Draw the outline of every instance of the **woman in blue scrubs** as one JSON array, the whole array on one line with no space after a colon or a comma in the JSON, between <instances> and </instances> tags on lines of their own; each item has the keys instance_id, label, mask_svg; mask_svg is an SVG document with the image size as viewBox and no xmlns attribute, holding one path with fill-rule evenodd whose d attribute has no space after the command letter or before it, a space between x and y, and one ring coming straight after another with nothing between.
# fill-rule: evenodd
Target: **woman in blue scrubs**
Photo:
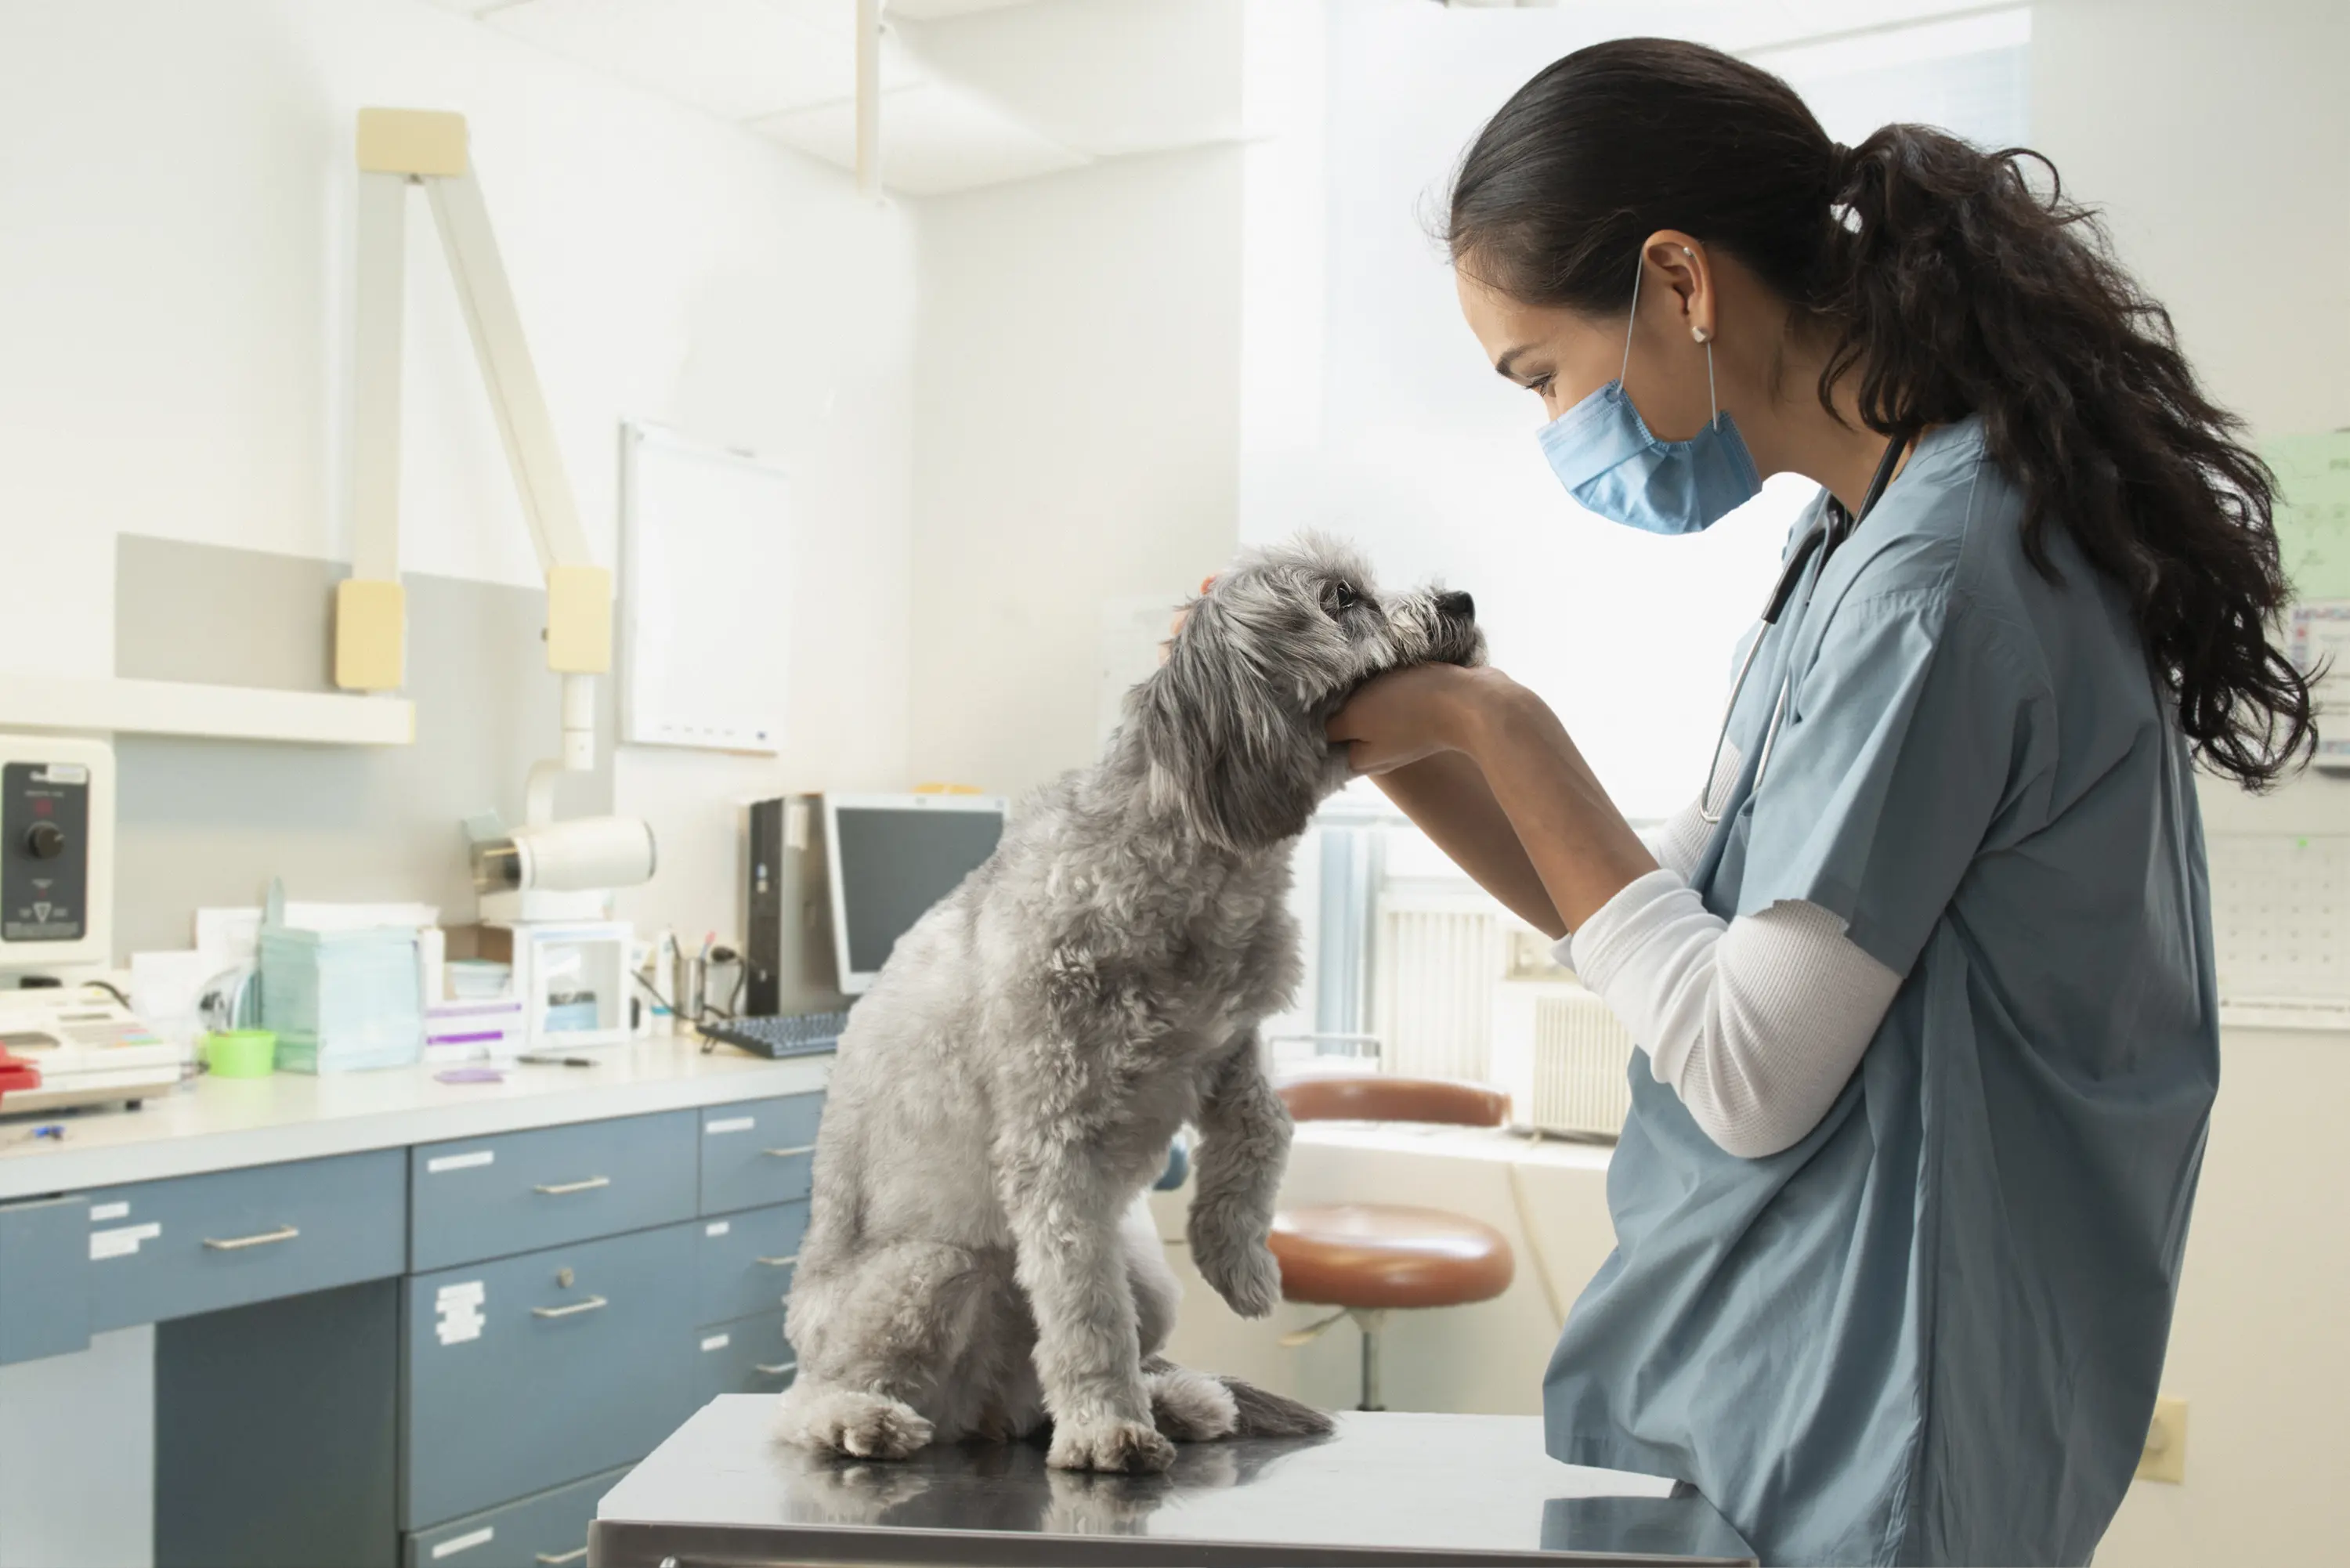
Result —
<instances>
[{"instance_id":1,"label":"woman in blue scrubs","mask_svg":"<svg viewBox=\"0 0 2350 1568\"><path fill-rule=\"evenodd\" d=\"M1628 39L1577 52L1539 74L1487 124L1458 171L1448 232L1464 314L1496 369L1542 400L1545 457L1582 506L1627 525L1673 535L1703 529L1783 471L1819 483L1738 677L1711 773L1685 814L1648 841L1629 828L1547 706L1496 670L1411 669L1366 686L1329 732L1470 874L1542 929L1638 1039L1631 1111L1608 1175L1617 1247L1573 1309L1544 1382L1549 1448L1559 1459L1675 1476L1698 1487L1773 1563L2085 1563L2131 1478L2155 1399L2218 1065L2216 1001L2195 768L2258 789L2294 763L2312 740L2310 692L2271 634L2287 591L2271 524L2272 481L2079 208L2025 182L2025 160L1907 125L1839 147L1782 81L1690 44Z\"/></svg>"}]
</instances>

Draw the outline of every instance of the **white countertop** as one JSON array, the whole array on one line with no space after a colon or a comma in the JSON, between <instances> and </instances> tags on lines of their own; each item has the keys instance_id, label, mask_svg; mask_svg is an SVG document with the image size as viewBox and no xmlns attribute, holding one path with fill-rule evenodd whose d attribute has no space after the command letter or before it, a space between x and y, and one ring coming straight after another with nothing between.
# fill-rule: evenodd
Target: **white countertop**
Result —
<instances>
[{"instance_id":1,"label":"white countertop","mask_svg":"<svg viewBox=\"0 0 2350 1568\"><path fill-rule=\"evenodd\" d=\"M773 1062L721 1045L706 1056L691 1040L660 1039L590 1052L597 1064L582 1068L510 1062L501 1083L450 1084L435 1079L448 1064L320 1075L282 1073L257 1079L196 1078L132 1111L117 1108L0 1119L0 1200L616 1116L711 1106L821 1089L829 1077L831 1054ZM63 1140L32 1137L33 1127L56 1124L67 1128Z\"/></svg>"}]
</instances>

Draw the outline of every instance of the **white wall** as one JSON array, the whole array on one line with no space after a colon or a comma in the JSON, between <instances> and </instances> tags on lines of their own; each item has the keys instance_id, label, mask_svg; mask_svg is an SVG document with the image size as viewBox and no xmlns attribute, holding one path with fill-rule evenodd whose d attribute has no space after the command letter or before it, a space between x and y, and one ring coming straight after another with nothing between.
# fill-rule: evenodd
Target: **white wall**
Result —
<instances>
[{"instance_id":1,"label":"white wall","mask_svg":"<svg viewBox=\"0 0 2350 1568\"><path fill-rule=\"evenodd\" d=\"M1236 535L1243 152L1229 145L1157 155L926 202L920 215L910 758L916 776L1015 793L1094 758L1103 606L1151 596L1171 606L1231 556Z\"/></svg>"},{"instance_id":2,"label":"white wall","mask_svg":"<svg viewBox=\"0 0 2350 1568\"><path fill-rule=\"evenodd\" d=\"M641 920L732 928L740 855L722 798L791 786L896 784L904 771L913 250L909 213L857 203L840 173L414 0L96 0L70 6L10 5L0 22L0 538L22 582L0 663L99 674L111 668L113 536L120 530L326 557L347 556L340 480L350 279L351 116L364 103L455 109L470 117L473 151L591 543L613 559L618 422L637 416L777 455L795 472L806 574L787 599L809 653L794 664L792 750L774 765L642 752L619 757L617 807L650 815L665 840L661 882L625 901ZM404 566L493 582L536 584L538 575L438 246L420 200L411 224Z\"/></svg>"},{"instance_id":3,"label":"white wall","mask_svg":"<svg viewBox=\"0 0 2350 1568\"><path fill-rule=\"evenodd\" d=\"M2338 259L2350 252L2350 111L2336 78L2350 51L2350 14L2318 0L2266 0L2219 9L2163 0L2056 0L2034 7L2033 134L2074 191L2104 207L2123 256L2173 314L2183 345L2217 399L2246 416L2259 437L2350 426L2350 286ZM2189 1403L2187 1481L2178 1487L2137 1482L2097 1558L2106 1568L2178 1568L2300 1558L2333 1532L2339 1411L2350 1401L2350 1364L2340 1317L2350 1294L2350 1262L2337 1196L2350 1179L2335 1109L2350 1100L2350 1038L2234 1031L2224 1039L2221 1079L2164 1385ZM2350 781L2309 775L2259 801L2207 781L2202 799L2211 829L2289 833L2350 829ZM2309 265L2265 271L2263 245L2281 239Z\"/></svg>"}]
</instances>

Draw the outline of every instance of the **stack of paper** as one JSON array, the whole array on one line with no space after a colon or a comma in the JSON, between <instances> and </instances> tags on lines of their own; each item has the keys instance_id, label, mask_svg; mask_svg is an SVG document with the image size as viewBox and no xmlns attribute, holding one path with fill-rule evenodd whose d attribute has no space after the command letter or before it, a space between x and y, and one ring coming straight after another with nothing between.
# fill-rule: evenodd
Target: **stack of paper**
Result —
<instances>
[{"instance_id":1,"label":"stack of paper","mask_svg":"<svg viewBox=\"0 0 2350 1568\"><path fill-rule=\"evenodd\" d=\"M397 928L310 930L267 924L259 934L263 1025L276 1033L278 1070L321 1073L408 1064L420 1061L424 1042L423 1008L417 930Z\"/></svg>"}]
</instances>

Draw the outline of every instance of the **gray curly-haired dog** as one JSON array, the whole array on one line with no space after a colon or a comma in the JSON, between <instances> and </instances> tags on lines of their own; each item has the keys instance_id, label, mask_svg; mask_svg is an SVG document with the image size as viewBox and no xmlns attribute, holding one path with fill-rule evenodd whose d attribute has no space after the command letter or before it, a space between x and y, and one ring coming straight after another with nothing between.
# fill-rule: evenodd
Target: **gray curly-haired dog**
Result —
<instances>
[{"instance_id":1,"label":"gray curly-haired dog","mask_svg":"<svg viewBox=\"0 0 2350 1568\"><path fill-rule=\"evenodd\" d=\"M785 1439L859 1458L901 1458L934 1439L1024 1438L1050 1421L1052 1466L1116 1471L1167 1469L1179 1440L1327 1431L1326 1415L1262 1390L1174 1366L1160 1356L1180 1292L1140 1199L1185 1122L1201 1134L1187 1237L1200 1273L1243 1316L1267 1316L1280 1299L1280 1269L1264 1245L1291 1127L1265 1075L1256 1026L1285 1005L1300 977L1297 930L1285 907L1293 842L1348 769L1324 734L1328 715L1370 675L1417 661L1479 662L1483 647L1465 593L1380 594L1351 551L1311 539L1246 556L1191 606L1163 666L1128 696L1124 721L1097 766L1072 773L1024 802L993 856L903 936L843 1033L815 1158L811 1217L788 1303L799 1380L781 1397Z\"/></svg>"}]
</instances>

